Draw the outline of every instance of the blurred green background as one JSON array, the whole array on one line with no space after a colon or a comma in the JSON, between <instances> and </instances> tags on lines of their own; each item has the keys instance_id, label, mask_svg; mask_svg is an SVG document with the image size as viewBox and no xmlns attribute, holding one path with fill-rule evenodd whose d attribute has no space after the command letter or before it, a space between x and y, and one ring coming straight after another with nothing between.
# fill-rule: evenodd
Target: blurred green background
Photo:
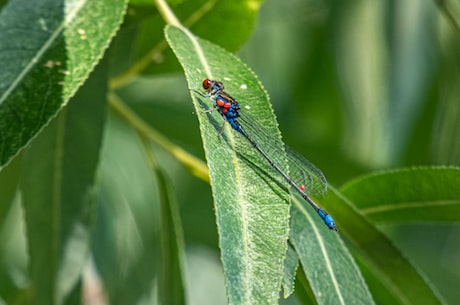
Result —
<instances>
[{"instance_id":1,"label":"blurred green background","mask_svg":"<svg viewBox=\"0 0 460 305\"><path fill-rule=\"evenodd\" d=\"M310 160L324 172L330 184L337 187L357 176L378 170L421 165L460 165L460 31L433 1L373 1L267 0L262 4L253 33L237 53L256 73L269 93L285 142ZM134 280L138 291L150 291L152 284L148 281L156 267L150 260L158 254L159 215L153 199L158 196L155 189L156 179L147 168L143 147L132 128L113 111L109 111L96 188L98 210L93 239L93 259L109 290L121 288L128 278ZM222 304L226 302L210 185L192 175L167 152L153 144L159 163L169 179L179 206L186 246L186 279L190 304ZM141 117L171 141L197 157L204 159L198 123L182 72L147 73L115 91ZM405 224L380 227L426 277L449 304L457 304L459 297L458 286L460 282L460 226L448 224ZM16 283L24 283L26 270L25 242L19 229L21 212L17 204L12 208L2 231L3 259L14 272ZM126 63L119 54L125 54L133 26L127 22L108 51L113 75L117 75ZM460 7L452 1L448 10L460 19ZM133 304L126 291L118 300L118 304ZM156 293L153 288L152 295L147 295L137 304L150 304ZM210 36L219 36L219 28L209 28ZM288 304L299 304L295 296L284 302ZM146 21L156 12L146 10ZM222 16L223 22L233 16Z\"/></svg>"}]
</instances>

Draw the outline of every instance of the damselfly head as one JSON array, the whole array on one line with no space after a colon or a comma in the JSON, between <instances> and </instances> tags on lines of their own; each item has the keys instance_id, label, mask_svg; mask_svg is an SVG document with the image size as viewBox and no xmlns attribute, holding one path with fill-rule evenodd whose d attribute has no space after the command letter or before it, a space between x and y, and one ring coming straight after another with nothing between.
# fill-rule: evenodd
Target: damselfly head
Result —
<instances>
[{"instance_id":1,"label":"damselfly head","mask_svg":"<svg viewBox=\"0 0 460 305\"><path fill-rule=\"evenodd\" d=\"M209 80L210 79L205 79L202 84L203 88L207 91L209 91L211 88L213 84L213 81Z\"/></svg>"},{"instance_id":2,"label":"damselfly head","mask_svg":"<svg viewBox=\"0 0 460 305\"><path fill-rule=\"evenodd\" d=\"M223 91L224 90L224 86L222 82L217 81L208 79L205 79L202 84L203 88L209 93L212 95L216 94Z\"/></svg>"}]
</instances>

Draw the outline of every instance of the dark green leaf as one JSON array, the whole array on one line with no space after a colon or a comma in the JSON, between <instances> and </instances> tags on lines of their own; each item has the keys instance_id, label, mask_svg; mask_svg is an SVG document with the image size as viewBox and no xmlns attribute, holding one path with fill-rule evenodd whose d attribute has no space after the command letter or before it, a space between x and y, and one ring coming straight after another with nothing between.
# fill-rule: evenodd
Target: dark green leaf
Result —
<instances>
[{"instance_id":1,"label":"dark green leaf","mask_svg":"<svg viewBox=\"0 0 460 305\"><path fill-rule=\"evenodd\" d=\"M259 9L264 0L234 0L216 1L201 0L197 1L184 1L184 3L173 9L179 20L183 20L185 25L193 30L193 32L202 37L224 47L227 51L237 51L253 31Z\"/></svg>"},{"instance_id":2,"label":"dark green leaf","mask_svg":"<svg viewBox=\"0 0 460 305\"><path fill-rule=\"evenodd\" d=\"M144 146L148 149L147 154L148 154L152 170L156 175L158 183L158 189L160 198L161 212L161 268L159 278L159 299L161 304L176 304L178 305L185 304L185 293L183 272L184 268L185 247L182 233L182 229L178 207L171 189L171 184L163 171L158 165L144 138Z\"/></svg>"},{"instance_id":3,"label":"dark green leaf","mask_svg":"<svg viewBox=\"0 0 460 305\"><path fill-rule=\"evenodd\" d=\"M202 0L192 1L174 1L179 3L169 3L180 20L198 35L222 46L229 51L237 51L253 31L259 9L263 0L236 0L214 1ZM150 74L164 72L178 71L180 67L164 41L163 33L164 21L159 14L154 14L149 18L138 18L143 15L146 10L145 6L130 6L129 15L137 20L137 24L124 28L115 42L114 54L122 66L117 68L119 75L115 78L113 83L117 86L124 82L125 75L129 77L141 73ZM151 0L148 4L154 4Z\"/></svg>"},{"instance_id":4,"label":"dark green leaf","mask_svg":"<svg viewBox=\"0 0 460 305\"><path fill-rule=\"evenodd\" d=\"M92 191L99 155L105 118L106 78L106 69L99 69L89 80L78 93L33 143L25 156L23 180L21 186L26 217L27 235L29 244L31 280L34 294L32 297L35 304L62 304L79 279L83 265L87 257L89 245L89 228L92 212Z\"/></svg>"},{"instance_id":5,"label":"dark green leaf","mask_svg":"<svg viewBox=\"0 0 460 305\"><path fill-rule=\"evenodd\" d=\"M14 200L17 191L21 170L22 158L18 157L0 171L0 255L2 258L0 261L0 297L7 303L11 303L13 299L20 293L20 288L14 280L11 270L18 268L17 261L11 261L7 259L9 250L17 258L16 247L11 245L10 240L14 240L18 243L24 241L16 236L23 230L19 229L21 222L21 214L14 211L21 211L18 207L18 202ZM17 215L17 218L13 218L12 215Z\"/></svg>"},{"instance_id":6,"label":"dark green leaf","mask_svg":"<svg viewBox=\"0 0 460 305\"><path fill-rule=\"evenodd\" d=\"M101 58L112 37L121 22L125 7L125 0L110 1L106 0L70 1L41 0L31 3L27 0L11 0L5 6L0 15L0 65L2 69L0 76L0 144L0 167L6 163L36 135L75 93Z\"/></svg>"},{"instance_id":7,"label":"dark green leaf","mask_svg":"<svg viewBox=\"0 0 460 305\"><path fill-rule=\"evenodd\" d=\"M3 224L5 222L5 218L13 202L14 197L16 193L17 187L19 182L21 167L21 158L17 158L10 164L4 168L0 172L0 224Z\"/></svg>"},{"instance_id":8,"label":"dark green leaf","mask_svg":"<svg viewBox=\"0 0 460 305\"><path fill-rule=\"evenodd\" d=\"M395 305L400 304L404 304L401 299L399 299L397 295L395 295L389 291L387 285L381 281L381 276L378 271L378 269L372 267L366 264L364 259L359 255L355 255L354 257L359 267L374 298L374 299L378 300L378 304L393 304Z\"/></svg>"},{"instance_id":9,"label":"dark green leaf","mask_svg":"<svg viewBox=\"0 0 460 305\"><path fill-rule=\"evenodd\" d=\"M115 305L136 304L143 297L151 293L153 285L153 280L158 273L160 252L160 207L155 178L147 164L143 148L135 132L131 127L114 115L110 115L108 119L101 156L97 185L98 206L97 219L92 237L92 251L97 270L102 280L109 303Z\"/></svg>"},{"instance_id":10,"label":"dark green leaf","mask_svg":"<svg viewBox=\"0 0 460 305\"><path fill-rule=\"evenodd\" d=\"M422 123L432 127L432 141L429 143L434 162L440 164L460 165L460 132L460 108L458 103L460 92L460 88L458 84L460 80L460 59L458 55L460 51L460 6L458 1L452 0L438 0L437 2L440 7L441 11L444 15L439 24L440 55L440 69L438 83L440 87L439 100L439 104L438 108L431 111L430 115L435 118L434 124L427 124L426 118Z\"/></svg>"}]
</instances>

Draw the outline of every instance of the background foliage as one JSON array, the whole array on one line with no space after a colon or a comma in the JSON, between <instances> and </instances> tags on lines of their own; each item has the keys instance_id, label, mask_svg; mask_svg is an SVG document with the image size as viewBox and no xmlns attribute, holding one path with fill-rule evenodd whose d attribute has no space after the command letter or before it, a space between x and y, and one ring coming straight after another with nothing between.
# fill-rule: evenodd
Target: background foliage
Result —
<instances>
[{"instance_id":1,"label":"background foliage","mask_svg":"<svg viewBox=\"0 0 460 305\"><path fill-rule=\"evenodd\" d=\"M152 1L132 0L126 8L126 1L63 1L39 0L35 6L23 0L1 1L0 28L0 169L0 301L9 304L107 304L181 304L186 298L190 304L224 304L226 299L211 190L208 181L198 121L181 67L167 44L163 33L165 22ZM264 1L169 1L177 18L195 34L234 52L253 69L269 93L284 141L315 163L338 190L321 200L342 226L340 233L357 262L376 303L385 304L457 303L460 278L459 242L460 194L460 164L460 56L460 6L454 1ZM309 304L316 301L303 271L298 271L294 295L280 302L288 304ZM310 242L292 242L299 254L319 249ZM407 286L403 297L390 289L399 283ZM414 292L424 285L433 289L428 297ZM292 232L301 231L305 224L293 223Z\"/></svg>"}]
</instances>

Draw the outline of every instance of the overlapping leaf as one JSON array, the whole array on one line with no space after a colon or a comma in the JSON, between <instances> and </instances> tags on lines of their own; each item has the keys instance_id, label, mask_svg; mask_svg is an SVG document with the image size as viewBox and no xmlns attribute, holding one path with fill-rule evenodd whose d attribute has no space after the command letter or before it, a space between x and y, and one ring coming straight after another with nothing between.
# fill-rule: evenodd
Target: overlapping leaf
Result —
<instances>
[{"instance_id":1,"label":"overlapping leaf","mask_svg":"<svg viewBox=\"0 0 460 305\"><path fill-rule=\"evenodd\" d=\"M371 221L390 222L411 221L426 222L453 220L457 221L458 217L448 215L458 210L460 195L458 191L459 175L458 169L452 168L415 168L399 170L367 176L353 181L344 186L341 191L330 192L322 201L330 211L335 213L341 233L351 246L353 253L358 259L369 282L379 284L371 286L373 294L392 300L393 304L442 304L442 300L437 292L413 264ZM370 216L369 220L364 216Z\"/></svg>"}]
</instances>

